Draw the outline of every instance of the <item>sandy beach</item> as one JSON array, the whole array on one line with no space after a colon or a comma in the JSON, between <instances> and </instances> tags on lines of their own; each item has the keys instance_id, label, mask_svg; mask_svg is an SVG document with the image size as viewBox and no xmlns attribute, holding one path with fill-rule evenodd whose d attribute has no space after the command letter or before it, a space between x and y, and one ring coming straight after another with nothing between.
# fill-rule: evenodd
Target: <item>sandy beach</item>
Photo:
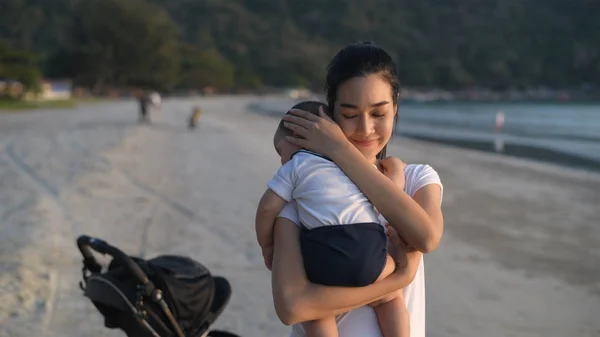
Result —
<instances>
[{"instance_id":1,"label":"sandy beach","mask_svg":"<svg viewBox=\"0 0 600 337\"><path fill-rule=\"evenodd\" d=\"M130 101L85 105L73 110L50 110L0 115L0 337L46 336L50 337L123 336L121 332L104 328L102 318L78 287L82 260L74 242L80 233L100 237L128 253L148 257L164 253L185 254L205 264L215 274L227 277L234 288L231 302L214 327L227 329L243 336L286 336L290 328L281 324L274 313L270 289L270 274L265 268L254 236L254 212L259 197L280 163L270 141L278 119L247 110L247 104L270 99L247 96L164 100L163 112L154 115L152 125L137 125L137 105ZM425 257L427 290L427 329L429 337L462 336L469 337L600 336L600 174L514 158L396 137L389 152L409 163L429 163L439 172L445 187L443 207L446 229L440 248ZM186 118L197 103L205 110L198 130L187 131Z\"/></svg>"}]
</instances>

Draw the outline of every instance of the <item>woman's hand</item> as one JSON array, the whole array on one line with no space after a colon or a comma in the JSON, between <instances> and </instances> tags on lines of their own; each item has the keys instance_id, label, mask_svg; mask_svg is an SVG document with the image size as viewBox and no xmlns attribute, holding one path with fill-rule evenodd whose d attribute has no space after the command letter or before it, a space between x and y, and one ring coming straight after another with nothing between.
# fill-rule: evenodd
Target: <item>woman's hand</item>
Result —
<instances>
[{"instance_id":1,"label":"woman's hand","mask_svg":"<svg viewBox=\"0 0 600 337\"><path fill-rule=\"evenodd\" d=\"M290 114L286 114L283 118L284 126L294 133L298 137L287 137L287 140L291 143L304 148L321 154L325 156L330 157L345 146L351 145L339 126L330 118L325 113L320 106L319 111L320 116L316 116L306 111L295 109L290 110Z\"/></svg>"},{"instance_id":2,"label":"woman's hand","mask_svg":"<svg viewBox=\"0 0 600 337\"><path fill-rule=\"evenodd\" d=\"M385 225L386 229L386 235L388 238L388 243L387 247L396 264L396 272L399 272L398 268L405 268L411 263L412 259L420 260L420 254L415 248L410 246L403 240L395 229L388 223ZM416 252L419 254L412 254Z\"/></svg>"}]
</instances>

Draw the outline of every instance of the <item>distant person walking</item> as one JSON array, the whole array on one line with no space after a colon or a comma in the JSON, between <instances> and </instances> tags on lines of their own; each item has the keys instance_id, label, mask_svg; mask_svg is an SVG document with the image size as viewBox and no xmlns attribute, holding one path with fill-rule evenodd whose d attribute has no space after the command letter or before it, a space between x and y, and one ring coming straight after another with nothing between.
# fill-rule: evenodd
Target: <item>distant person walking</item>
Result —
<instances>
[{"instance_id":1,"label":"distant person walking","mask_svg":"<svg viewBox=\"0 0 600 337\"><path fill-rule=\"evenodd\" d=\"M503 130L505 122L505 116L503 112L499 110L496 114L495 118L494 129L495 134L494 141L494 148L496 152L504 152L505 143L502 134L501 134Z\"/></svg>"},{"instance_id":2,"label":"distant person walking","mask_svg":"<svg viewBox=\"0 0 600 337\"><path fill-rule=\"evenodd\" d=\"M138 98L139 108L139 121L142 122L149 122L149 103L150 103L148 95L144 92L142 92Z\"/></svg>"},{"instance_id":3,"label":"distant person walking","mask_svg":"<svg viewBox=\"0 0 600 337\"><path fill-rule=\"evenodd\" d=\"M150 92L142 92L138 99L140 108L140 122L150 122L150 108L158 109L160 112L161 106L161 97L159 93L155 91Z\"/></svg>"},{"instance_id":4,"label":"distant person walking","mask_svg":"<svg viewBox=\"0 0 600 337\"><path fill-rule=\"evenodd\" d=\"M494 128L495 132L501 132L503 129L505 122L505 116L503 112L502 111L498 111L496 114L495 119L495 126Z\"/></svg>"}]
</instances>

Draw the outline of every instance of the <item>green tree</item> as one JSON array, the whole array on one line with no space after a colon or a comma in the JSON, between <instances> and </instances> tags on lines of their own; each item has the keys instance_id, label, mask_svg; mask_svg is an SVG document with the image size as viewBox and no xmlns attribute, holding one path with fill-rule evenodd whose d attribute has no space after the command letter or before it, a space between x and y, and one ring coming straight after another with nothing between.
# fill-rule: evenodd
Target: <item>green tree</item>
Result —
<instances>
[{"instance_id":1,"label":"green tree","mask_svg":"<svg viewBox=\"0 0 600 337\"><path fill-rule=\"evenodd\" d=\"M9 48L6 44L0 41L0 79L8 79L18 81L23 85L24 89L21 96L30 91L38 91L42 75L38 65L40 57L27 51Z\"/></svg>"},{"instance_id":2,"label":"green tree","mask_svg":"<svg viewBox=\"0 0 600 337\"><path fill-rule=\"evenodd\" d=\"M235 74L235 79L236 87L240 89L254 89L258 88L263 85L262 81L258 74L252 70L247 68L237 68Z\"/></svg>"},{"instance_id":3,"label":"green tree","mask_svg":"<svg viewBox=\"0 0 600 337\"><path fill-rule=\"evenodd\" d=\"M76 83L98 90L108 86L126 87L133 86L167 90L176 84L179 65L177 28L167 13L159 7L140 0L87 0L79 2L75 12L76 18L71 30L71 38L67 47L70 67L68 71L73 77Z\"/></svg>"},{"instance_id":4,"label":"green tree","mask_svg":"<svg viewBox=\"0 0 600 337\"><path fill-rule=\"evenodd\" d=\"M232 64L226 59L215 49L210 49L202 51L197 51L192 47L182 46L182 58L180 86L185 88L202 89L206 87L212 87L218 90L229 89L233 88L235 84L235 70Z\"/></svg>"},{"instance_id":5,"label":"green tree","mask_svg":"<svg viewBox=\"0 0 600 337\"><path fill-rule=\"evenodd\" d=\"M0 0L0 38L4 38L11 48L25 49L48 57L44 69L46 75L61 77L70 74L90 86L138 85L173 84L181 72L160 69L175 69L186 62L177 60L177 44L185 42L198 51L213 50L234 69L235 86L264 85L305 85L318 90L322 89L325 66L336 50L350 42L369 39L391 52L397 61L402 83L409 86L461 88L474 85L494 88L523 87L540 85L558 87L600 83L600 0L546 0L541 7L539 0L381 0L369 2L354 0L177 0ZM173 44L154 61L144 61L150 49L139 45ZM154 39L144 31L148 26L159 27L160 35ZM78 53L82 58L65 58L60 48ZM164 11L178 24L176 29Z\"/></svg>"}]
</instances>

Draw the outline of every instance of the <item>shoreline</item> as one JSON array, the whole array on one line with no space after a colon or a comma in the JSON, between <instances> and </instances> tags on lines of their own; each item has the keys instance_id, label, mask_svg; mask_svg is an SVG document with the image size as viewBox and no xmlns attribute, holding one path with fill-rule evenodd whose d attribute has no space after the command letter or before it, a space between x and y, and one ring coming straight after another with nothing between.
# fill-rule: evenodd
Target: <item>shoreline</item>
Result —
<instances>
[{"instance_id":1,"label":"shoreline","mask_svg":"<svg viewBox=\"0 0 600 337\"><path fill-rule=\"evenodd\" d=\"M404 137L427 142L451 146L494 154L500 156L507 156L531 160L542 163L553 164L569 168L600 173L600 162L574 155L553 150L538 147L515 144L505 143L501 152L496 151L494 142L441 138L431 137L403 132L399 134Z\"/></svg>"},{"instance_id":2,"label":"shoreline","mask_svg":"<svg viewBox=\"0 0 600 337\"><path fill-rule=\"evenodd\" d=\"M83 104L96 104L108 102L114 102L119 100L109 98L97 97L85 97L83 98L76 98L53 100L45 100L41 101L29 100L20 101L14 100L4 100L0 99L0 114L11 114L38 111L44 109L51 109L55 110L60 109L68 109L72 110L77 108Z\"/></svg>"},{"instance_id":3,"label":"shoreline","mask_svg":"<svg viewBox=\"0 0 600 337\"><path fill-rule=\"evenodd\" d=\"M0 113L10 113L23 112L32 110L47 109L55 109L76 108L79 103L82 103L75 99L58 100L44 101L32 101L4 100L0 99Z\"/></svg>"}]
</instances>

